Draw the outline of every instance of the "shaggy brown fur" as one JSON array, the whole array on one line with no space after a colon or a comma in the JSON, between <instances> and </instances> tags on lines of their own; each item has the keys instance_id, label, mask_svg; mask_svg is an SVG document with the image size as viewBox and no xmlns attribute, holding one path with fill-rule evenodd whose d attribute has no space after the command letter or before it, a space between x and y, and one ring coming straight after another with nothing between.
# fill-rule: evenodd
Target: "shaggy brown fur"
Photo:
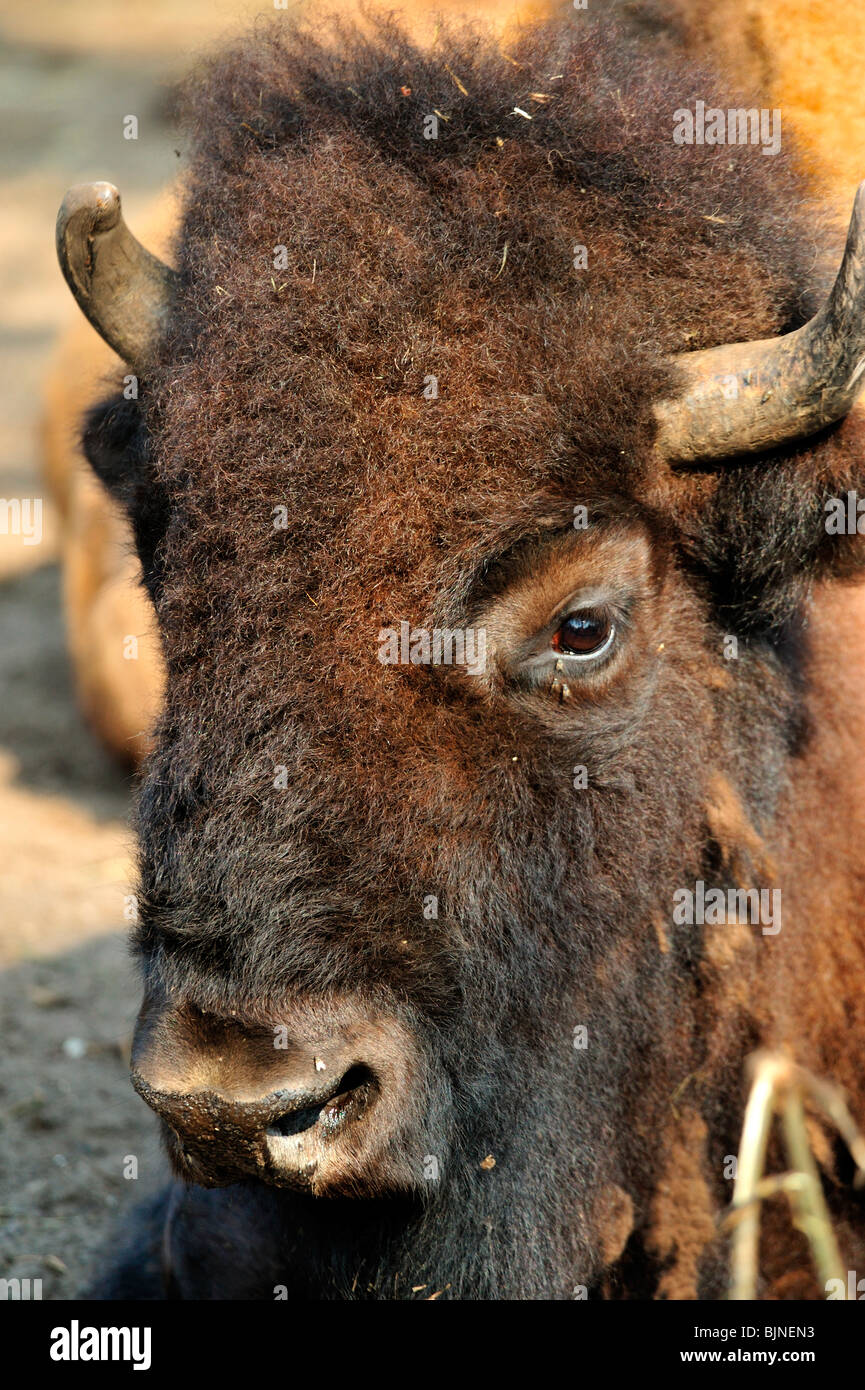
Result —
<instances>
[{"instance_id":1,"label":"shaggy brown fur","mask_svg":"<svg viewBox=\"0 0 865 1390\"><path fill-rule=\"evenodd\" d=\"M722 1161L736 1149L744 1057L756 1043L785 1041L829 1071L838 1036L811 1012L787 1013L820 959L848 976L849 1019L861 1038L863 965L855 945L808 940L811 918L794 914L805 849L784 827L814 788L799 781L803 757L822 767L804 635L810 585L858 566L858 546L824 534L822 499L856 483L861 444L854 421L796 450L680 477L653 454L652 401L673 382L664 354L787 330L805 318L819 228L796 214L805 196L787 157L672 144L672 111L716 95L706 74L665 67L613 29L585 24L532 31L504 57L477 35L450 33L426 56L387 22L365 37L342 29L331 43L269 29L200 76L187 95L195 146L178 256L184 282L175 325L139 403L111 403L90 422L92 463L130 508L163 636L168 678L165 710L141 795L143 955L149 989L252 1024L278 1017L289 999L367 998L400 1018L424 1051L423 1107L401 1144L443 1160L440 1190L394 1197L384 1170L366 1177L367 1203L320 1203L254 1187L179 1197L170 1222L173 1286L187 1296L268 1296L275 1281L311 1296L387 1298L423 1282L459 1297L568 1297L580 1283L615 1296L718 1296L725 1277L711 1222L730 1196ZM379 627L491 625L520 585L541 601L563 567L578 585L599 570L629 591L626 651L563 706L494 663L483 680L447 668L383 667L376 660ZM777 941L753 928L739 949L707 950L710 929L673 924L672 893L695 881L783 888L786 925ZM605 1225L609 1191L621 1191L613 1245ZM442 111L438 141L423 140L423 117ZM573 531L576 503L589 506L591 531ZM572 790L573 765L589 767L589 789ZM724 663L724 635L740 638L738 661ZM575 1025L589 1025L589 1050L572 1049ZM439 897L439 921L423 920L426 893ZM834 873L847 875L851 850L839 842ZM572 269L574 244L588 247L588 270ZM235 1253L217 1260L213 1226ZM288 247L288 270L272 266L278 245ZM288 789L274 790L276 768L289 768ZM622 1211L633 1230L620 1257ZM440 398L422 395L432 373Z\"/></svg>"},{"instance_id":2,"label":"shaggy brown fur","mask_svg":"<svg viewBox=\"0 0 865 1390\"><path fill-rule=\"evenodd\" d=\"M161 659L149 604L137 585L137 567L130 553L127 522L81 468L80 419L87 406L100 394L105 377L117 374L112 352L81 317L76 319L61 344L47 377L43 445L45 467L62 519L66 611L70 650L82 706L93 727L122 761L141 761L163 696ZM842 241L853 190L863 171L857 130L865 126L865 107L858 86L849 82L844 53L859 51L865 13L855 0L704 0L593 0L592 15L609 9L625 17L644 45L652 41L672 57L686 51L722 64L736 87L754 91L748 101L759 107L782 107L785 136L794 131L816 186L838 209L838 242ZM441 0L441 9L483 14L507 31L515 15L574 16L570 0L521 0L514 5L482 0ZM165 256L165 238L176 225L176 213L162 201L136 227L136 233L155 254ZM435 29L434 17L426 6L407 0L399 5L411 32ZM138 660L124 660L124 644L129 633L139 637ZM342 0L342 9L352 12L353 0Z\"/></svg>"}]
</instances>

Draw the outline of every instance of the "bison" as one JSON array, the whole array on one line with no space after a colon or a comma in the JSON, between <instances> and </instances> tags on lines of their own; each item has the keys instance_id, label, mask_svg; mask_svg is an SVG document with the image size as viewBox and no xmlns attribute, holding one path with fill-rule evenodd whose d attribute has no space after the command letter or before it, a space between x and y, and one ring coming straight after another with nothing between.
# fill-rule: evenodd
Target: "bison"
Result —
<instances>
[{"instance_id":1,"label":"bison","mask_svg":"<svg viewBox=\"0 0 865 1390\"><path fill-rule=\"evenodd\" d=\"M167 672L163 707L140 785L137 949L145 987L131 1061L133 1085L160 1117L175 1176L92 1292L95 1297L411 1299L715 1298L726 1290L726 1248L717 1223L730 1198L748 1054L768 1045L846 1088L857 1115L865 1105L858 1048L865 1033L862 870L865 623L856 499L865 482L855 396L865 354L865 190L859 192L838 277L822 277L826 232L787 151L674 140L676 113L731 105L703 71L666 62L612 25L577 21L531 28L504 50L474 30L446 29L421 49L390 19L322 35L276 23L198 71L185 96L191 144L174 272L129 233L110 184L71 189L57 221L61 264L78 303L136 382L89 413L83 439L92 468L129 515ZM844 1256L865 1256L862 1214L847 1155L812 1115L812 1139ZM761 1291L776 1297L811 1289L802 1241L779 1211L766 1225ZM855 524L826 525L843 501Z\"/></svg>"}]
</instances>

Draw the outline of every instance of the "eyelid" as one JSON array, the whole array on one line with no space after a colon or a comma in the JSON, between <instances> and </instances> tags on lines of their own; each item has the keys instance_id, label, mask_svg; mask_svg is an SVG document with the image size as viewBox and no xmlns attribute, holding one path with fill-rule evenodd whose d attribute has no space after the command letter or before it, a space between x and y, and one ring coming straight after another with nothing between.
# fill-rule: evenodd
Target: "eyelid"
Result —
<instances>
[{"instance_id":1,"label":"eyelid","mask_svg":"<svg viewBox=\"0 0 865 1390\"><path fill-rule=\"evenodd\" d=\"M613 613L616 607L615 601L611 601L609 591L599 585L594 585L577 591L569 595L558 604L551 614L549 620L550 624L561 621L569 615L578 613L587 609L599 609Z\"/></svg>"}]
</instances>

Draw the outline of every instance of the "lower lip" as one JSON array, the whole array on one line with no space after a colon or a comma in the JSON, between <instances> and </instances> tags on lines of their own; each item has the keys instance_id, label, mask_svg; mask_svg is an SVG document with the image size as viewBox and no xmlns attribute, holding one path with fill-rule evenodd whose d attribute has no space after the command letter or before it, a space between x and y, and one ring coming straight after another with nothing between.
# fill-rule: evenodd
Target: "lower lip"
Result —
<instances>
[{"instance_id":1,"label":"lower lip","mask_svg":"<svg viewBox=\"0 0 865 1390\"><path fill-rule=\"evenodd\" d=\"M320 1154L315 1151L319 1149L318 1134L311 1135L308 1130L305 1134L294 1136L283 1136L267 1135L265 1141L265 1150L268 1167L277 1179L281 1174L290 1174L297 1179L311 1178L315 1172Z\"/></svg>"}]
</instances>

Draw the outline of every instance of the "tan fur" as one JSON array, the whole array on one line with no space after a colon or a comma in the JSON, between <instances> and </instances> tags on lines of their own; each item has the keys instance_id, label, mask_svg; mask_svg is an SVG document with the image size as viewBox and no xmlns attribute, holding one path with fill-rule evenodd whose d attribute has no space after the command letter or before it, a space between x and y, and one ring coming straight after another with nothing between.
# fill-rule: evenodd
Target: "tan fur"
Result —
<instances>
[{"instance_id":1,"label":"tan fur","mask_svg":"<svg viewBox=\"0 0 865 1390\"><path fill-rule=\"evenodd\" d=\"M698 1297L697 1286L700 1262L704 1249L716 1234L713 1200L705 1179L707 1132L706 1124L696 1111L686 1107L670 1122L670 1137L665 1173L658 1185L652 1208L648 1248L666 1267L661 1276L657 1296L662 1299L693 1300Z\"/></svg>"},{"instance_id":2,"label":"tan fur","mask_svg":"<svg viewBox=\"0 0 865 1390\"><path fill-rule=\"evenodd\" d=\"M597 1200L594 1219L602 1233L601 1259L604 1265L609 1266L620 1258L634 1226L634 1205L630 1195L617 1185L609 1184L603 1188Z\"/></svg>"},{"instance_id":3,"label":"tan fur","mask_svg":"<svg viewBox=\"0 0 865 1390\"><path fill-rule=\"evenodd\" d=\"M716 770L711 779L706 807L707 826L722 850L725 864L739 884L750 882L754 870L765 883L777 878L777 869L768 855L763 841L747 817L739 795L725 774Z\"/></svg>"}]
</instances>

